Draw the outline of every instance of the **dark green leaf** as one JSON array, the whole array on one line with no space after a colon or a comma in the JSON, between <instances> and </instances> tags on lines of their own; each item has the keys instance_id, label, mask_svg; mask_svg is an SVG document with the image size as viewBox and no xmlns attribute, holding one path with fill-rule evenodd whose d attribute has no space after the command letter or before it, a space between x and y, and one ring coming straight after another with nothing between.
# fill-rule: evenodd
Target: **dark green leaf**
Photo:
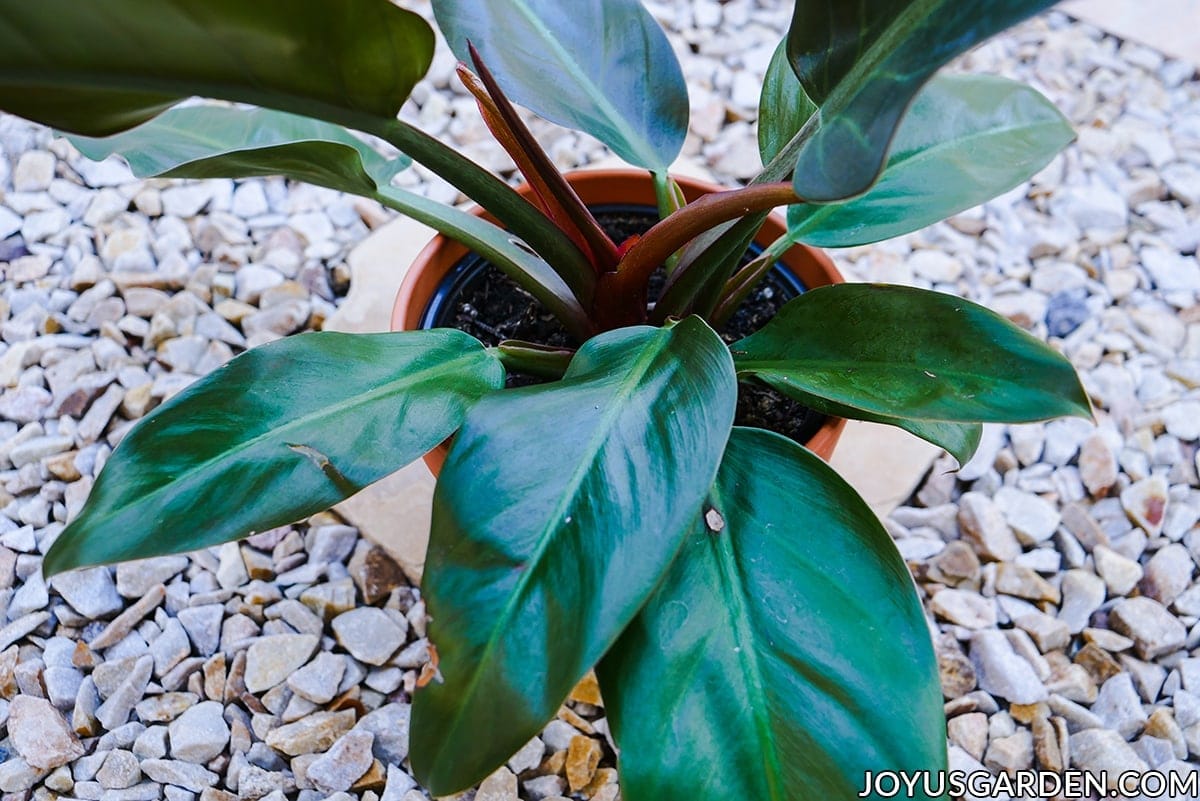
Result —
<instances>
[{"instance_id":1,"label":"dark green leaf","mask_svg":"<svg viewBox=\"0 0 1200 801\"><path fill-rule=\"evenodd\" d=\"M889 146L903 115L921 86L944 64L981 41L1054 4L1053 0L884 0L797 0L788 37L788 56L809 97L818 105L821 123L801 150L793 179L799 196L819 203L841 200L864 193L882 170Z\"/></svg>"},{"instance_id":2,"label":"dark green leaf","mask_svg":"<svg viewBox=\"0 0 1200 801\"><path fill-rule=\"evenodd\" d=\"M99 161L115 153L124 157L137 177L160 176L186 178L237 178L278 175L372 198L379 186L386 186L394 174L410 164L407 158L388 160L340 126L292 114L264 109L243 109L215 106L193 106L172 109L133 129L104 138L70 136L72 143L87 157Z\"/></svg>"},{"instance_id":3,"label":"dark green leaf","mask_svg":"<svg viewBox=\"0 0 1200 801\"><path fill-rule=\"evenodd\" d=\"M67 131L101 137L143 122L192 94L237 101L344 123L355 115L391 120L431 63L434 33L420 16L381 0L115 0L0 0L0 109Z\"/></svg>"},{"instance_id":4,"label":"dark green leaf","mask_svg":"<svg viewBox=\"0 0 1200 801\"><path fill-rule=\"evenodd\" d=\"M557 0L434 0L433 7L440 28L459 59L470 64L466 42L471 41L512 100L559 124L587 132L611 147L618 156L633 164L655 170L665 169L680 152L688 126L688 96L681 69L663 31L638 0L574 3Z\"/></svg>"},{"instance_id":5,"label":"dark green leaf","mask_svg":"<svg viewBox=\"0 0 1200 801\"><path fill-rule=\"evenodd\" d=\"M761 157L764 164L770 163L816 112L816 106L808 97L787 60L786 42L781 42L769 63L762 88L759 110L757 135Z\"/></svg>"},{"instance_id":6,"label":"dark green leaf","mask_svg":"<svg viewBox=\"0 0 1200 801\"><path fill-rule=\"evenodd\" d=\"M962 465L966 464L974 454L980 442L982 434L982 424L915 419L888 416L863 410L841 403L836 403L804 391L794 383L777 379L768 383L771 387L811 409L824 414L894 426L907 431L946 450Z\"/></svg>"},{"instance_id":7,"label":"dark green leaf","mask_svg":"<svg viewBox=\"0 0 1200 801\"><path fill-rule=\"evenodd\" d=\"M387 160L341 126L272 110L203 106L172 109L131 130L103 138L72 136L71 140L88 158L101 159L115 153L126 159L137 177L162 176L185 178L240 177L281 174L304 181L373 198L445 233L485 256L575 330L587 330L584 312L570 289L545 261L515 244L509 234L479 218L448 205L390 185L391 176L408 164L407 158Z\"/></svg>"},{"instance_id":8,"label":"dark green leaf","mask_svg":"<svg viewBox=\"0 0 1200 801\"><path fill-rule=\"evenodd\" d=\"M604 653L646 599L685 539L714 477L732 422L737 388L726 345L696 316L667 328L632 327L612 331L588 341L575 356L562 382L495 394L474 407L456 438L437 485L423 591L431 618L429 636L439 655L443 683L434 683L415 693L411 758L415 774L436 796L455 792L484 778L550 721L573 686Z\"/></svg>"},{"instance_id":9,"label":"dark green leaf","mask_svg":"<svg viewBox=\"0 0 1200 801\"><path fill-rule=\"evenodd\" d=\"M499 219L559 270L564 279L534 279L545 291L538 295L577 335L585 330L575 299L558 291L565 279L581 301L590 303L594 277L582 253L555 226L502 181L446 145L395 117L416 82L426 73L433 53L433 31L421 17L382 0L35 0L0 0L0 108L78 135L105 136L143 123L186 97L196 95L241 102L328 121L380 136L414 157L494 212ZM282 168L284 157L334 159L328 170L294 162L287 171L307 180L347 179L360 194L365 186L352 153L328 143L271 152L272 169ZM438 212L412 194L391 187L383 202L402 207L440 230L469 227L452 213ZM224 159L219 172L228 172L229 162ZM553 271L535 265L542 274Z\"/></svg>"},{"instance_id":10,"label":"dark green leaf","mask_svg":"<svg viewBox=\"0 0 1200 801\"><path fill-rule=\"evenodd\" d=\"M325 332L294 336L248 351L192 385L141 421L121 442L105 466L79 516L66 528L45 557L44 572L49 575L77 567L199 549L288 523L327 508L420 456L457 429L471 404L504 384L504 370L496 357L470 336L453 329L362 335Z\"/></svg>"},{"instance_id":11,"label":"dark green leaf","mask_svg":"<svg viewBox=\"0 0 1200 801\"><path fill-rule=\"evenodd\" d=\"M910 232L987 201L1029 179L1075 137L1070 124L1052 104L1031 87L998 77L948 75L935 77L922 90L901 123L885 169L878 182L865 195L842 204L804 204L788 207L788 222L794 237L819 247L846 247L871 243Z\"/></svg>"},{"instance_id":12,"label":"dark green leaf","mask_svg":"<svg viewBox=\"0 0 1200 801\"><path fill-rule=\"evenodd\" d=\"M598 672L612 731L620 748L621 795L629 801L683 801L853 799L863 791L865 772L946 770L945 726L938 672L926 621L909 574L893 543L865 503L821 460L793 442L761 430L737 428L731 436L710 501L712 510L701 520L660 587L601 663Z\"/></svg>"},{"instance_id":13,"label":"dark green leaf","mask_svg":"<svg viewBox=\"0 0 1200 801\"><path fill-rule=\"evenodd\" d=\"M1090 416L1090 402L1067 358L994 312L957 297L927 290L883 284L842 284L814 289L789 302L763 329L731 346L739 374L752 376L791 395L793 390L886 417L962 422L1031 422L1064 415Z\"/></svg>"}]
</instances>

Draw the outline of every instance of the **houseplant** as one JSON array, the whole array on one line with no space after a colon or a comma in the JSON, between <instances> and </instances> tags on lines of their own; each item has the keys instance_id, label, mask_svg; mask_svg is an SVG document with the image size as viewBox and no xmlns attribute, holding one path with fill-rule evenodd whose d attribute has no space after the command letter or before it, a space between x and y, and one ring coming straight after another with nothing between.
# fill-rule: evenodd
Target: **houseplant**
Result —
<instances>
[{"instance_id":1,"label":"houseplant","mask_svg":"<svg viewBox=\"0 0 1200 801\"><path fill-rule=\"evenodd\" d=\"M907 232L985 200L1027 179L1071 138L1062 117L1034 90L996 78L934 76L939 67L980 40L1052 4L1047 0L868 0L853 4L797 0L792 25L766 77L759 123L765 170L751 185L681 205L667 170L687 128L686 87L662 32L637 1L437 0L433 7L483 113L536 188L536 205L395 114L430 62L433 32L421 18L381 0L94 0L0 0L0 107L71 133L85 154L122 153L139 175L239 177L277 173L374 198L448 233L483 255L556 316L577 344L567 349L512 342L487 349L464 333L446 329L381 335L305 334L252 350L174 398L128 433L99 478L86 506L45 555L44 572L208 546L305 517L335 503L455 435L436 493L424 588L440 675L415 696L411 759L418 778L440 795L480 781L550 719L575 682L597 663L628 799L852 797L868 771L944 768L945 745L938 679L924 618L904 565L878 522L842 480L801 446L767 431L732 427L738 381L763 383L822 412L899 425L966 458L984 421L1022 422L1090 411L1071 366L1052 350L992 313L950 295L859 283L815 289L788 303L763 330L727 347L709 324L733 307L793 239L823 246L855 245ZM653 173L662 220L637 241L611 242L548 166L515 117L504 93L549 119L593 133L629 162ZM411 156L488 208L511 232L390 186ZM739 260L769 208L789 206L789 233L744 267ZM346 129L375 134L407 155L385 160ZM535 387L501 389L511 368L558 379ZM260 107L171 107L193 94ZM646 287L660 268L668 283L651 309Z\"/></svg>"}]
</instances>

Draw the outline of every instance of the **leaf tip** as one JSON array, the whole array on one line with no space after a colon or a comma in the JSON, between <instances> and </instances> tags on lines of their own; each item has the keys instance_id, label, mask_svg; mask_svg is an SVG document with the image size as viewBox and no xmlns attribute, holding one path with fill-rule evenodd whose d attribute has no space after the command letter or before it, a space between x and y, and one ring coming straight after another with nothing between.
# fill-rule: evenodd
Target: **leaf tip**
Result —
<instances>
[{"instance_id":1,"label":"leaf tip","mask_svg":"<svg viewBox=\"0 0 1200 801\"><path fill-rule=\"evenodd\" d=\"M43 579L48 580L57 575L84 566L78 559L73 558L72 553L67 550L62 541L61 534L44 556L41 567Z\"/></svg>"}]
</instances>

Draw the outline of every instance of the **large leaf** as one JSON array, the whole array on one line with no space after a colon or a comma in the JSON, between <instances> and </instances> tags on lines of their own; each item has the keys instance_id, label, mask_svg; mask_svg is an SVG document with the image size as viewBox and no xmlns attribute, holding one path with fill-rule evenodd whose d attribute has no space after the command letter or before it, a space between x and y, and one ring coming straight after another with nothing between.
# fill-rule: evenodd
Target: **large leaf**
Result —
<instances>
[{"instance_id":1,"label":"large leaf","mask_svg":"<svg viewBox=\"0 0 1200 801\"><path fill-rule=\"evenodd\" d=\"M438 652L443 680L415 694L411 758L416 777L437 796L455 792L484 778L546 725L577 681L605 652L646 599L685 539L713 480L732 423L736 391L733 366L724 343L697 317L664 329L634 327L612 331L588 341L575 356L562 382L495 394L476 406L459 432L441 474L434 499L433 524L422 589L431 617L429 636Z\"/></svg>"},{"instance_id":2,"label":"large leaf","mask_svg":"<svg viewBox=\"0 0 1200 801\"><path fill-rule=\"evenodd\" d=\"M805 391L793 383L778 380L770 384L774 389L807 407L823 414L894 426L909 432L947 451L962 465L966 464L974 454L980 443L982 435L982 424L905 418L884 415L867 411L845 404L833 402ZM746 377L753 379L753 374L747 373Z\"/></svg>"},{"instance_id":3,"label":"large leaf","mask_svg":"<svg viewBox=\"0 0 1200 801\"><path fill-rule=\"evenodd\" d=\"M187 96L197 95L247 103L324 120L380 136L421 162L487 208L560 272L582 302L590 303L594 277L582 253L542 215L502 181L450 147L395 117L416 82L426 73L433 53L433 31L421 17L384 0L38 0L0 0L0 108L68 132L102 137L143 123ZM538 295L576 333L583 333L582 314L562 295L555 304L552 281L538 281L548 291ZM393 188L386 203L421 207L422 221L446 231L438 222L454 221L453 215L433 211L416 196ZM310 155L353 161L353 154L325 146L305 149Z\"/></svg>"},{"instance_id":4,"label":"large leaf","mask_svg":"<svg viewBox=\"0 0 1200 801\"><path fill-rule=\"evenodd\" d=\"M799 197L820 203L842 200L865 192L882 170L889 145L904 114L920 87L944 64L986 38L1054 4L1055 0L888 0L797 0L788 37L788 56L808 96L818 105L821 124L801 148L793 179Z\"/></svg>"},{"instance_id":5,"label":"large leaf","mask_svg":"<svg viewBox=\"0 0 1200 801\"><path fill-rule=\"evenodd\" d=\"M467 41L474 44L506 93L516 102L559 124L587 132L604 142L620 157L633 164L655 170L665 169L680 152L688 124L688 96L681 68L662 29L638 0L606 0L602 2L564 2L560 0L434 0L433 6L439 27L459 59L469 63Z\"/></svg>"},{"instance_id":6,"label":"large leaf","mask_svg":"<svg viewBox=\"0 0 1200 801\"><path fill-rule=\"evenodd\" d=\"M339 125L272 110L244 109L207 105L172 109L131 130L100 138L72 136L71 140L86 157L99 160L116 153L124 157L137 177L164 176L181 178L246 177L278 174L375 199L452 237L481 254L537 298L576 332L586 330L586 318L574 292L586 297L583 285L568 286L543 259L513 241L510 235L479 218L454 207L390 185L390 178L409 163L406 157L388 160Z\"/></svg>"},{"instance_id":7,"label":"large leaf","mask_svg":"<svg viewBox=\"0 0 1200 801\"><path fill-rule=\"evenodd\" d=\"M120 153L137 177L158 176L186 178L238 178L278 175L372 198L379 186L386 186L393 175L410 164L406 157L388 160L340 126L296 115L265 109L243 109L207 105L174 108L135 128L103 138L73 136L69 138L82 154L96 161Z\"/></svg>"},{"instance_id":8,"label":"large leaf","mask_svg":"<svg viewBox=\"0 0 1200 801\"><path fill-rule=\"evenodd\" d=\"M1069 123L1052 103L1031 87L999 77L946 75L933 78L922 90L901 123L881 179L864 195L842 204L801 204L788 207L789 228L796 239L820 247L844 247L866 244L905 234L987 201L1025 181L1041 169L1075 136Z\"/></svg>"},{"instance_id":9,"label":"large leaf","mask_svg":"<svg viewBox=\"0 0 1200 801\"><path fill-rule=\"evenodd\" d=\"M760 154L764 164L770 163L811 118L816 111L816 106L808 97L798 80L788 60L785 40L776 49L766 71L760 98L757 132Z\"/></svg>"},{"instance_id":10,"label":"large leaf","mask_svg":"<svg viewBox=\"0 0 1200 801\"><path fill-rule=\"evenodd\" d=\"M0 0L0 108L65 131L100 136L135 126L189 95L218 97L341 122L355 115L391 120L430 64L433 50L433 32L422 18L385 0L145 0Z\"/></svg>"},{"instance_id":11,"label":"large leaf","mask_svg":"<svg viewBox=\"0 0 1200 801\"><path fill-rule=\"evenodd\" d=\"M994 312L957 297L927 290L883 284L842 284L814 289L787 303L766 327L731 346L739 374L750 375L788 395L794 390L885 417L962 422L1030 422L1065 415L1090 416L1090 403L1068 359Z\"/></svg>"},{"instance_id":12,"label":"large leaf","mask_svg":"<svg viewBox=\"0 0 1200 801\"><path fill-rule=\"evenodd\" d=\"M121 442L104 468L79 516L65 529L44 559L47 576L76 567L193 550L285 524L327 508L420 456L455 430L476 400L503 385L504 371L498 359L470 336L456 330L443 329L419 332L363 335L326 332L297 335L248 351L180 393L140 422Z\"/></svg>"},{"instance_id":13,"label":"large leaf","mask_svg":"<svg viewBox=\"0 0 1200 801\"><path fill-rule=\"evenodd\" d=\"M731 436L710 501L712 511L702 517L667 577L599 666L601 688L620 755L621 794L629 801L800 801L810 799L853 799L861 794L866 772L946 769L945 728L937 667L926 623L911 579L895 547L869 508L825 463L795 443L765 431L739 428Z\"/></svg>"}]
</instances>

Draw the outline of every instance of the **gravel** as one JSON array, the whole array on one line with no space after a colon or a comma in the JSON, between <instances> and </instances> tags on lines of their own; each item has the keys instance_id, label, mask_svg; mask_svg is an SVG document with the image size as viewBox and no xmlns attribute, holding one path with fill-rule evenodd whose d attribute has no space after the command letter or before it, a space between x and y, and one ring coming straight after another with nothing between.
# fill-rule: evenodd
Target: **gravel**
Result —
<instances>
[{"instance_id":1,"label":"gravel","mask_svg":"<svg viewBox=\"0 0 1200 801\"><path fill-rule=\"evenodd\" d=\"M324 324L346 292L348 249L391 216L374 203L277 179L198 182L135 181L118 160L90 163L44 128L0 116L0 700L0 791L48 801L57 795L102 801L231 801L235 798L419 801L428 798L407 773L409 701L429 652L420 597L389 559L330 513L224 547L40 579L40 558L84 500L112 450L136 420L243 349ZM900 240L834 254L848 277L913 285L961 294L987 305L1060 348L1075 364L1096 407L1096 419L986 428L979 454L959 472L944 458L888 523L927 603L942 672L952 767L971 769L1192 770L1200 757L1200 463L1200 87L1191 67L1051 13L971 53L961 66L1034 82L1074 121L1080 140L1035 178L991 203ZM677 42L689 81L694 121L684 149L726 183L749 177L758 167L752 125L758 80L790 15L785 3L649 3ZM482 785L475 801L577 797L613 801L618 789L603 710L591 694L573 699L561 716ZM511 177L513 163L481 133L473 102L451 83L452 61L443 47L404 113L431 133L462 141L471 156ZM555 160L570 167L605 156L594 140L531 120ZM418 167L398 177L404 187L442 201L458 200L456 190Z\"/></svg>"}]
</instances>

